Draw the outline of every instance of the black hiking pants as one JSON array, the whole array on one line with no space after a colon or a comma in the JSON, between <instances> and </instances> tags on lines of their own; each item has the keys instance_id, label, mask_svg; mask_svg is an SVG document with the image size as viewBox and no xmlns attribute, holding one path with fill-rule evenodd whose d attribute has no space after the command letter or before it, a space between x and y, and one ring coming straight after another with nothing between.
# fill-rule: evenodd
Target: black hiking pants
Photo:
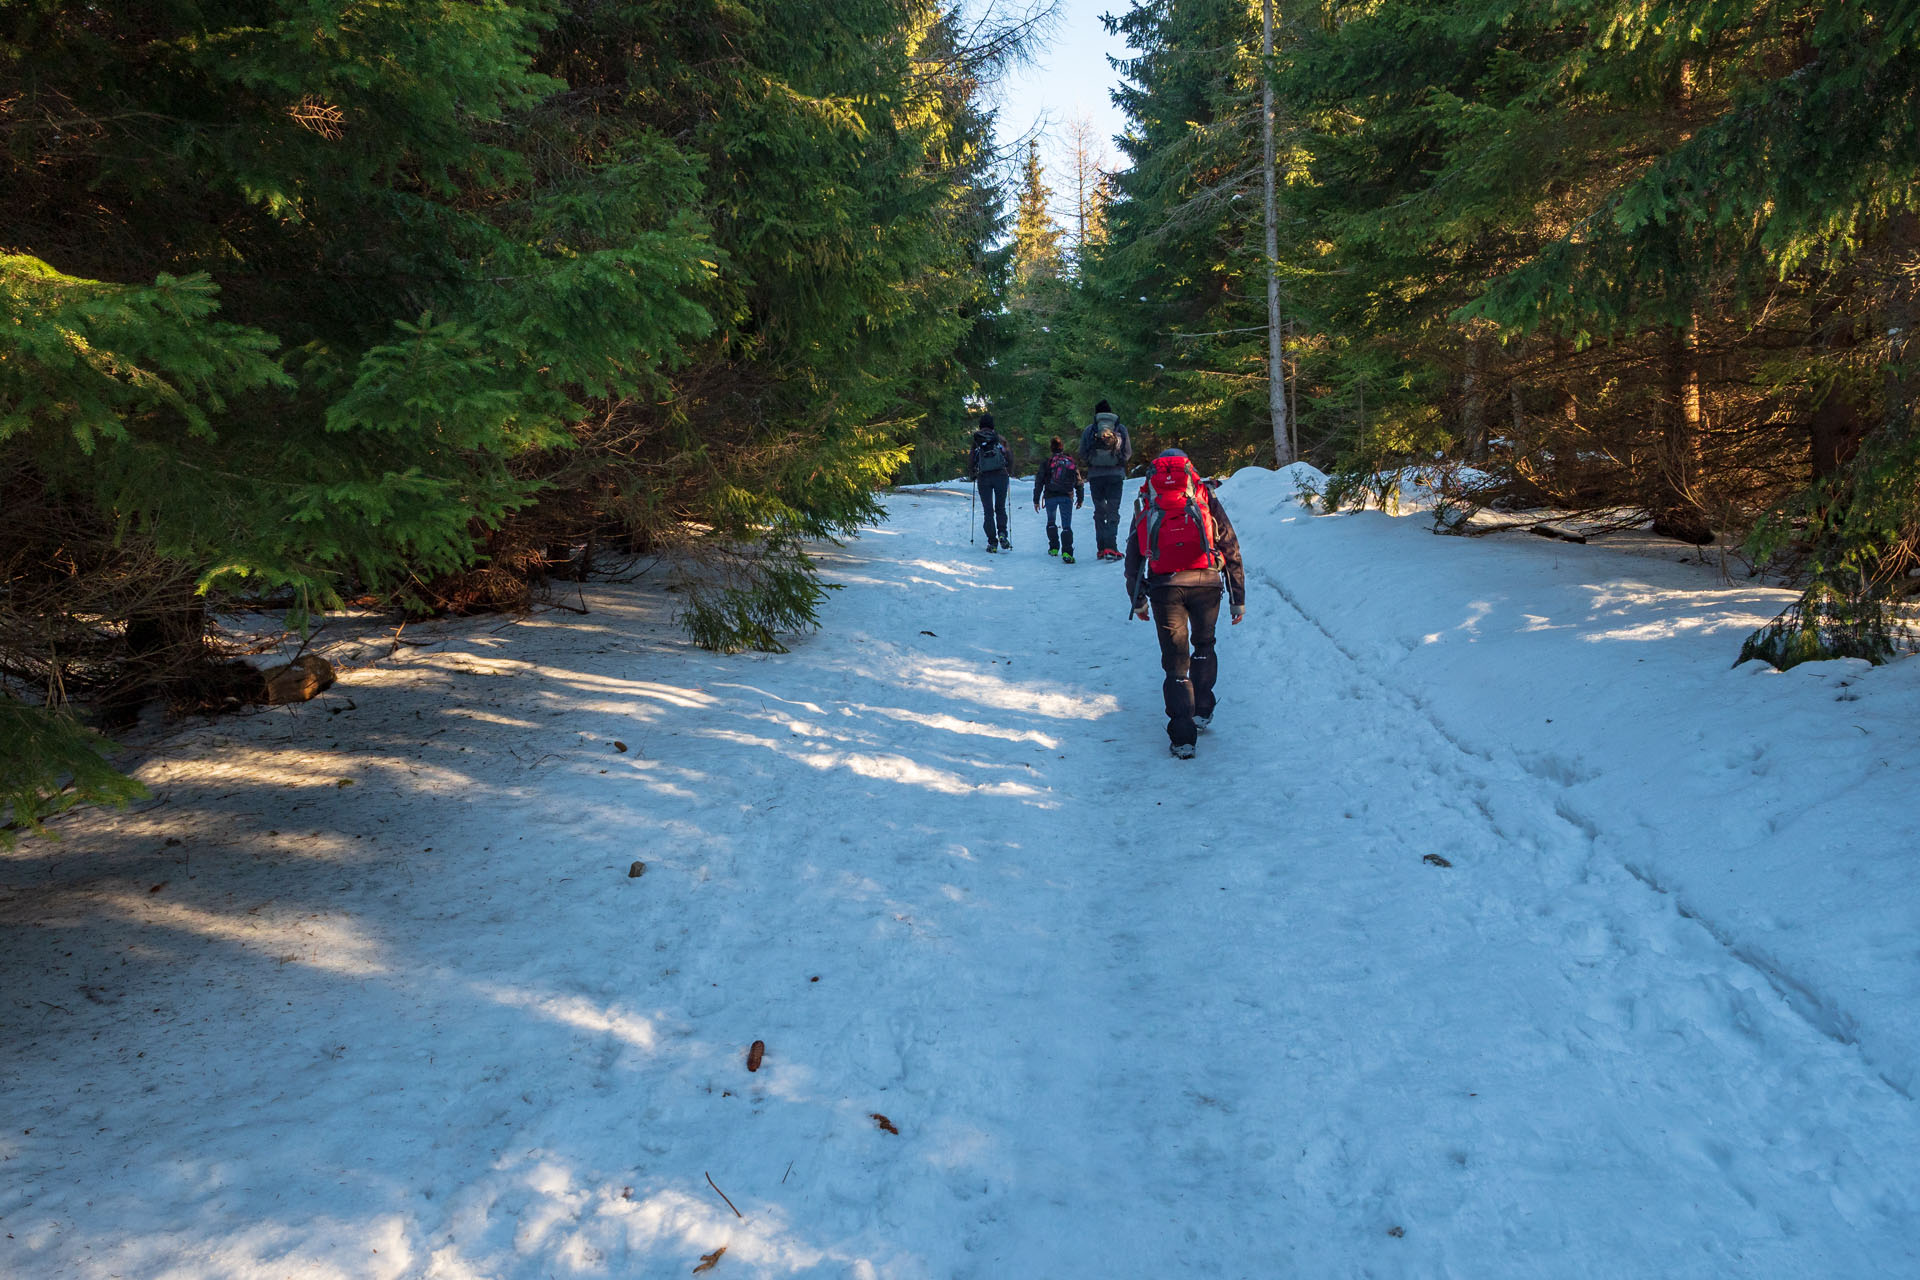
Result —
<instances>
[{"instance_id":1,"label":"black hiking pants","mask_svg":"<svg viewBox=\"0 0 1920 1280\"><path fill-rule=\"evenodd\" d=\"M1120 520L1120 509L1125 480L1123 476L1096 476L1087 481L1094 507L1094 521L1097 551L1117 552L1117 533Z\"/></svg>"},{"instance_id":2,"label":"black hiking pants","mask_svg":"<svg viewBox=\"0 0 1920 1280\"><path fill-rule=\"evenodd\" d=\"M1007 499L1010 485L1009 473L1003 469L978 475L976 483L982 510L984 532L989 546L998 543L1005 546L1008 541Z\"/></svg>"},{"instance_id":3,"label":"black hiking pants","mask_svg":"<svg viewBox=\"0 0 1920 1280\"><path fill-rule=\"evenodd\" d=\"M1201 585L1153 585L1147 589L1160 650L1164 675L1163 692L1171 744L1194 744L1198 735L1194 715L1210 716L1216 707L1214 689L1217 673L1215 631L1223 593L1222 585L1217 582Z\"/></svg>"}]
</instances>

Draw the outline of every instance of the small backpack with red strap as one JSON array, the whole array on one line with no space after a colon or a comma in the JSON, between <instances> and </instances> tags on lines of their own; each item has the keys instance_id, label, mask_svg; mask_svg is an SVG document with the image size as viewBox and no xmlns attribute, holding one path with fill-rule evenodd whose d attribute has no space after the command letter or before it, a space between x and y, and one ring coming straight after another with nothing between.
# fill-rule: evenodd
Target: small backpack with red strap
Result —
<instances>
[{"instance_id":1,"label":"small backpack with red strap","mask_svg":"<svg viewBox=\"0 0 1920 1280\"><path fill-rule=\"evenodd\" d=\"M1160 574L1222 567L1216 547L1208 494L1203 480L1188 457L1176 455L1157 458L1152 463L1139 497L1139 513L1136 524L1138 545L1150 573Z\"/></svg>"},{"instance_id":2,"label":"small backpack with red strap","mask_svg":"<svg viewBox=\"0 0 1920 1280\"><path fill-rule=\"evenodd\" d=\"M1056 496L1073 492L1077 476L1077 465L1070 456L1062 453L1053 455L1048 461L1043 486L1047 493Z\"/></svg>"}]
</instances>

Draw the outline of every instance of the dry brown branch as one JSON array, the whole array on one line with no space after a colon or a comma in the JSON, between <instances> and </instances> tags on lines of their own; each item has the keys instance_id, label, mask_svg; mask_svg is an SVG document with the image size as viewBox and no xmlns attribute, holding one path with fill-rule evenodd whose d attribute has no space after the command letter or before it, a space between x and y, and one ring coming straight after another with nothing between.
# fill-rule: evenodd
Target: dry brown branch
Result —
<instances>
[{"instance_id":1,"label":"dry brown branch","mask_svg":"<svg viewBox=\"0 0 1920 1280\"><path fill-rule=\"evenodd\" d=\"M729 1207L735 1212L738 1218L744 1219L744 1217L726 1194L718 1188L711 1178L710 1173L704 1174L709 1184Z\"/></svg>"},{"instance_id":2,"label":"dry brown branch","mask_svg":"<svg viewBox=\"0 0 1920 1280\"><path fill-rule=\"evenodd\" d=\"M288 109L288 115L298 126L330 141L339 139L344 133L345 114L339 107L307 94Z\"/></svg>"}]
</instances>

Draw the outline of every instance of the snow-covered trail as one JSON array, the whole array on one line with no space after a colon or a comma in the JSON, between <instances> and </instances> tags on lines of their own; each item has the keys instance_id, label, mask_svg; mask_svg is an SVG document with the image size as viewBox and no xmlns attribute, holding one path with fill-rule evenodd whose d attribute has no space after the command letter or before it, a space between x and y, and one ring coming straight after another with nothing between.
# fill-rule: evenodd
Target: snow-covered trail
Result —
<instances>
[{"instance_id":1,"label":"snow-covered trail","mask_svg":"<svg viewBox=\"0 0 1920 1280\"><path fill-rule=\"evenodd\" d=\"M1024 507L1009 557L970 551L963 493L897 494L891 522L830 555L826 628L784 657L721 658L689 648L670 625L671 599L638 588L589 589L590 616L438 627L434 642L353 674L320 704L187 732L145 770L154 803L65 822L66 841L0 859L3 970L0 1166L0 1272L30 1276L671 1276L726 1244L714 1276L1902 1276L1920 1271L1920 1118L1855 1049L1812 1027L1729 948L1595 848L1595 831L1536 771L1460 745L1412 698L1288 601L1287 570L1250 539L1250 617L1222 634L1221 715L1192 763L1166 755L1151 629L1126 621L1117 565L1054 562Z\"/></svg>"}]
</instances>

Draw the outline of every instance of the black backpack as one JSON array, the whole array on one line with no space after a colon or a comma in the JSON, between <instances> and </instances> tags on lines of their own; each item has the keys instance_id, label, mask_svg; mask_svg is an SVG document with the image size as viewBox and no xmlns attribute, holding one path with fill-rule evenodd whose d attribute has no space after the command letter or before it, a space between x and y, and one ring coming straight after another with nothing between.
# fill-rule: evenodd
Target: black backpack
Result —
<instances>
[{"instance_id":1,"label":"black backpack","mask_svg":"<svg viewBox=\"0 0 1920 1280\"><path fill-rule=\"evenodd\" d=\"M976 437L976 450L977 456L976 471L982 473L1006 469L1009 464L1008 454L1002 441L996 436Z\"/></svg>"}]
</instances>

